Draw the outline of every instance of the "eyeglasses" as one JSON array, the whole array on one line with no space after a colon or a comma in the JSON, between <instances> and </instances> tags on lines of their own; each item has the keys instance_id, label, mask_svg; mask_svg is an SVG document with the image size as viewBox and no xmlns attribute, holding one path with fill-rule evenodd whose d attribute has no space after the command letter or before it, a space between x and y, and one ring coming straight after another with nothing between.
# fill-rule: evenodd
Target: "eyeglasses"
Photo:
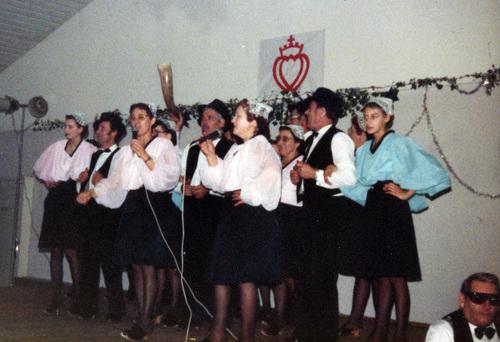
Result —
<instances>
[{"instance_id":1,"label":"eyeglasses","mask_svg":"<svg viewBox=\"0 0 500 342\"><path fill-rule=\"evenodd\" d=\"M465 293L466 295L473 303L478 304L482 304L486 302L487 301L489 301L490 305L499 306L500 304L500 299L498 295L496 294L492 294L476 292L469 291Z\"/></svg>"}]
</instances>

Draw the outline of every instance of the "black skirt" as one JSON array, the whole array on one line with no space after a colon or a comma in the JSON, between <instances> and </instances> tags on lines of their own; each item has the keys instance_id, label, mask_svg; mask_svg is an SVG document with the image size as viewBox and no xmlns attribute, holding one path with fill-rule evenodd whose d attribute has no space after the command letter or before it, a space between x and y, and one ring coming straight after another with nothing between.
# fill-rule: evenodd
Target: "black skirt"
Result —
<instances>
[{"instance_id":1,"label":"black skirt","mask_svg":"<svg viewBox=\"0 0 500 342\"><path fill-rule=\"evenodd\" d=\"M39 243L39 249L44 250L55 248L70 249L74 249L78 247L80 243L80 234L77 223L76 208L77 204L76 199L77 194L76 189L76 183L72 179L64 182L60 182L56 187L50 189L44 203L44 211L40 236Z\"/></svg>"},{"instance_id":2,"label":"black skirt","mask_svg":"<svg viewBox=\"0 0 500 342\"><path fill-rule=\"evenodd\" d=\"M281 269L283 278L297 278L297 277L305 259L306 249L305 241L307 240L307 235L304 223L304 217L303 208L291 205L280 203L277 210L278 216L281 253Z\"/></svg>"},{"instance_id":3,"label":"black skirt","mask_svg":"<svg viewBox=\"0 0 500 342\"><path fill-rule=\"evenodd\" d=\"M180 212L171 201L171 195L167 192L156 192L146 191L161 228L160 230L147 199L145 190L142 186L140 189L129 191L121 209L120 221L116 237L113 259L114 263L124 267L132 264L143 265L151 265L161 268L175 268L174 259L163 238L164 236L180 267L180 245L181 233Z\"/></svg>"},{"instance_id":4,"label":"black skirt","mask_svg":"<svg viewBox=\"0 0 500 342\"><path fill-rule=\"evenodd\" d=\"M246 282L258 284L277 284L281 279L278 223L274 211L267 211L261 206L255 207L244 204L233 208L219 223L211 252L209 266L207 272L208 281L216 285L240 284Z\"/></svg>"},{"instance_id":5,"label":"black skirt","mask_svg":"<svg viewBox=\"0 0 500 342\"><path fill-rule=\"evenodd\" d=\"M384 192L382 188L386 182L378 182L368 193L365 209L359 226L358 247L356 251L357 259L352 262L357 265L350 275L375 278L382 277L403 277L410 281L421 281L421 274L412 215L408 203Z\"/></svg>"}]
</instances>

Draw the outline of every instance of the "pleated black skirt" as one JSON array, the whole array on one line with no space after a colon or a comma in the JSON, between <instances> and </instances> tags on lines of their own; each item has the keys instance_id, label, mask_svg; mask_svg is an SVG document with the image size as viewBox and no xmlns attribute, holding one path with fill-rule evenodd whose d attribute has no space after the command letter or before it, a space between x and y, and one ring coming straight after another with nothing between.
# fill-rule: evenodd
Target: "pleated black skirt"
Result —
<instances>
[{"instance_id":1,"label":"pleated black skirt","mask_svg":"<svg viewBox=\"0 0 500 342\"><path fill-rule=\"evenodd\" d=\"M227 285L248 282L259 284L272 284L277 283L281 280L280 261L279 230L275 211L267 211L261 206L255 207L244 204L233 208L219 223L213 245L210 254L210 260L207 275L209 281L216 285Z\"/></svg>"},{"instance_id":2,"label":"pleated black skirt","mask_svg":"<svg viewBox=\"0 0 500 342\"><path fill-rule=\"evenodd\" d=\"M408 203L384 192L381 187L387 182L379 182L368 193L365 209L350 244L352 250L350 272L341 272L345 274L363 277L403 277L410 281L421 281L421 274L412 215Z\"/></svg>"},{"instance_id":3,"label":"pleated black skirt","mask_svg":"<svg viewBox=\"0 0 500 342\"><path fill-rule=\"evenodd\" d=\"M73 249L78 247L80 243L80 234L77 222L78 218L76 214L76 208L77 204L76 199L77 194L76 189L76 182L71 180L59 183L55 188L50 188L48 194L44 202L44 211L39 242L39 248L42 250L47 250L52 248Z\"/></svg>"},{"instance_id":4,"label":"pleated black skirt","mask_svg":"<svg viewBox=\"0 0 500 342\"><path fill-rule=\"evenodd\" d=\"M180 247L181 233L180 212L172 202L168 192L147 192L154 213L149 204L144 187L129 191L121 209L120 221L117 233L113 257L113 263L122 266L127 266L132 264L143 265L151 265L161 268L175 268L173 253L180 266ZM158 227L155 215L161 228ZM167 243L170 248L170 253Z\"/></svg>"}]
</instances>

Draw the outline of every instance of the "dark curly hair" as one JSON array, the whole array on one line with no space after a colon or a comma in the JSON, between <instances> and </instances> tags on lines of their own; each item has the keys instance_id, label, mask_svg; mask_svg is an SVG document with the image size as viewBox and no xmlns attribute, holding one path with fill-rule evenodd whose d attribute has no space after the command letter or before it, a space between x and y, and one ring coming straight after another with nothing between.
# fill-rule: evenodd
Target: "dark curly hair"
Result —
<instances>
[{"instance_id":1,"label":"dark curly hair","mask_svg":"<svg viewBox=\"0 0 500 342\"><path fill-rule=\"evenodd\" d=\"M121 115L121 113L117 112L103 112L98 120L96 120L97 126L102 122L109 122L110 124L111 131L116 131L117 133L115 140L117 144L125 137L126 133L126 128L123 122Z\"/></svg>"}]
</instances>

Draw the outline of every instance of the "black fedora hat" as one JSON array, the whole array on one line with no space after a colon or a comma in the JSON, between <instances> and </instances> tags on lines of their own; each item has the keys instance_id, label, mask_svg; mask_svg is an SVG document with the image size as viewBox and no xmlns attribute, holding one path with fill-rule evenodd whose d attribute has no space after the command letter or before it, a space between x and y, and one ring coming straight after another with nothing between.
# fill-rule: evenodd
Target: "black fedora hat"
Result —
<instances>
[{"instance_id":1,"label":"black fedora hat","mask_svg":"<svg viewBox=\"0 0 500 342\"><path fill-rule=\"evenodd\" d=\"M231 121L231 119L228 108L224 102L218 99L214 99L213 101L208 104L200 105L198 107L199 118L198 122L201 123L201 117L204 110L208 108L213 110L220 114L227 124Z\"/></svg>"},{"instance_id":2,"label":"black fedora hat","mask_svg":"<svg viewBox=\"0 0 500 342\"><path fill-rule=\"evenodd\" d=\"M319 87L314 92L310 97L306 99L305 103L309 107L310 102L314 101L318 106L326 109L331 119L337 119L345 116L344 109L344 101L341 95L338 94L327 88Z\"/></svg>"}]
</instances>

